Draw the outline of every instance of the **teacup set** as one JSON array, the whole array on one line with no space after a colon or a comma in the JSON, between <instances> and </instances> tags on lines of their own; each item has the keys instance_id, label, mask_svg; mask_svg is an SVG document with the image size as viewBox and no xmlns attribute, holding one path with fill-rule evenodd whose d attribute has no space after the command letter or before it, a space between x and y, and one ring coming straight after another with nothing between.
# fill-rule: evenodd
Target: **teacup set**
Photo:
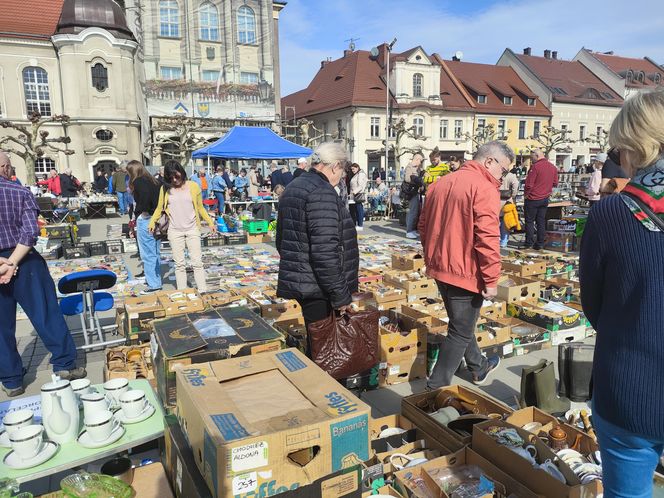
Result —
<instances>
[{"instance_id":1,"label":"teacup set","mask_svg":"<svg viewBox=\"0 0 664 498\"><path fill-rule=\"evenodd\" d=\"M44 426L34 424L34 413L29 409L21 409L7 413L2 421L5 429L0 436L0 446L13 448L3 459L3 464L10 468L18 470L30 468L46 462L56 454L59 448L58 443L50 441L44 439Z\"/></svg>"},{"instance_id":2,"label":"teacup set","mask_svg":"<svg viewBox=\"0 0 664 498\"><path fill-rule=\"evenodd\" d=\"M564 449L557 452L557 455L560 460L566 463L577 476L583 485L596 480L602 480L602 473L601 460L598 455L592 455L597 462L593 463L576 450L570 449Z\"/></svg>"}]
</instances>

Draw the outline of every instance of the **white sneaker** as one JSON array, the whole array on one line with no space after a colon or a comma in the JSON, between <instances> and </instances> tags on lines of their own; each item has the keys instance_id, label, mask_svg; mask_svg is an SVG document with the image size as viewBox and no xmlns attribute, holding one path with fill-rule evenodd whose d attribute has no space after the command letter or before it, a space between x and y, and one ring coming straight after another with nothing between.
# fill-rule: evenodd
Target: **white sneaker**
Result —
<instances>
[{"instance_id":1,"label":"white sneaker","mask_svg":"<svg viewBox=\"0 0 664 498\"><path fill-rule=\"evenodd\" d=\"M420 236L415 232L408 232L406 235L407 238L412 239L416 239Z\"/></svg>"},{"instance_id":2,"label":"white sneaker","mask_svg":"<svg viewBox=\"0 0 664 498\"><path fill-rule=\"evenodd\" d=\"M356 226L356 231L363 231L363 227L361 226Z\"/></svg>"}]
</instances>

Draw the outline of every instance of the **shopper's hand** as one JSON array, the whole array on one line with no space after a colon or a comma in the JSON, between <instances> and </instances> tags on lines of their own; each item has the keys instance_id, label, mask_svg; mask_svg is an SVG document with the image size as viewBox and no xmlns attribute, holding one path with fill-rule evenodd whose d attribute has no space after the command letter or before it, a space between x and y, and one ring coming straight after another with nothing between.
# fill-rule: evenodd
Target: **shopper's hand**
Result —
<instances>
[{"instance_id":1,"label":"shopper's hand","mask_svg":"<svg viewBox=\"0 0 664 498\"><path fill-rule=\"evenodd\" d=\"M214 224L210 226L210 231L212 234L216 234L218 233L218 229L216 225Z\"/></svg>"},{"instance_id":2,"label":"shopper's hand","mask_svg":"<svg viewBox=\"0 0 664 498\"><path fill-rule=\"evenodd\" d=\"M482 292L482 296L487 300L494 300L497 295L497 287L488 287Z\"/></svg>"},{"instance_id":3,"label":"shopper's hand","mask_svg":"<svg viewBox=\"0 0 664 498\"><path fill-rule=\"evenodd\" d=\"M5 258L0 258L0 285L8 284L18 271L18 267Z\"/></svg>"},{"instance_id":4,"label":"shopper's hand","mask_svg":"<svg viewBox=\"0 0 664 498\"><path fill-rule=\"evenodd\" d=\"M345 313L351 310L351 306L349 305L345 305L338 308L337 307L337 312L341 313Z\"/></svg>"}]
</instances>

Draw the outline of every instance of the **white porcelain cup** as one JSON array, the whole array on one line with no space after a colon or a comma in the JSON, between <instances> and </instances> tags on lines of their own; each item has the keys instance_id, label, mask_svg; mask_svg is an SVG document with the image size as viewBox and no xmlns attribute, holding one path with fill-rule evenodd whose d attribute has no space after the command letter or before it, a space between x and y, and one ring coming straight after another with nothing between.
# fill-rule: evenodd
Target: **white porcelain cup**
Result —
<instances>
[{"instance_id":1,"label":"white porcelain cup","mask_svg":"<svg viewBox=\"0 0 664 498\"><path fill-rule=\"evenodd\" d=\"M70 381L70 386L71 384L72 389L78 398L83 395L92 392L91 385L91 381L86 378L81 379L77 379Z\"/></svg>"},{"instance_id":2,"label":"white porcelain cup","mask_svg":"<svg viewBox=\"0 0 664 498\"><path fill-rule=\"evenodd\" d=\"M133 419L138 417L146 411L149 407L149 403L143 390L133 390L127 391L121 394L119 398L119 403L124 416L129 419Z\"/></svg>"},{"instance_id":3,"label":"white porcelain cup","mask_svg":"<svg viewBox=\"0 0 664 498\"><path fill-rule=\"evenodd\" d=\"M400 453L395 453L389 457L390 463L398 470L403 470L404 468L408 468L417 466L427 462L429 460L426 458L414 458L408 455Z\"/></svg>"},{"instance_id":4,"label":"white porcelain cup","mask_svg":"<svg viewBox=\"0 0 664 498\"><path fill-rule=\"evenodd\" d=\"M81 395L81 401L83 405L84 414L84 418L96 413L106 411L110 408L110 401L109 397L101 393L95 392L85 394Z\"/></svg>"},{"instance_id":5,"label":"white porcelain cup","mask_svg":"<svg viewBox=\"0 0 664 498\"><path fill-rule=\"evenodd\" d=\"M120 395L125 392L129 391L129 381L125 378L116 378L108 381L103 384L104 391L111 397L113 402L116 404L119 402Z\"/></svg>"},{"instance_id":6,"label":"white porcelain cup","mask_svg":"<svg viewBox=\"0 0 664 498\"><path fill-rule=\"evenodd\" d=\"M401 428L395 427L388 427L380 432L378 436L378 438L385 438L404 433L406 430Z\"/></svg>"},{"instance_id":7,"label":"white porcelain cup","mask_svg":"<svg viewBox=\"0 0 664 498\"><path fill-rule=\"evenodd\" d=\"M37 455L43 449L43 426L39 425L29 425L16 430L13 434L9 436L10 443L12 448L22 460L27 460Z\"/></svg>"},{"instance_id":8,"label":"white porcelain cup","mask_svg":"<svg viewBox=\"0 0 664 498\"><path fill-rule=\"evenodd\" d=\"M31 409L20 409L7 413L3 419L2 422L9 437L10 436L19 429L33 424L34 414Z\"/></svg>"},{"instance_id":9,"label":"white porcelain cup","mask_svg":"<svg viewBox=\"0 0 664 498\"><path fill-rule=\"evenodd\" d=\"M120 425L119 421L114 417L112 412L108 410L97 412L85 417L84 422L85 427L91 439L96 442L101 442L107 440L113 431L117 429Z\"/></svg>"}]
</instances>

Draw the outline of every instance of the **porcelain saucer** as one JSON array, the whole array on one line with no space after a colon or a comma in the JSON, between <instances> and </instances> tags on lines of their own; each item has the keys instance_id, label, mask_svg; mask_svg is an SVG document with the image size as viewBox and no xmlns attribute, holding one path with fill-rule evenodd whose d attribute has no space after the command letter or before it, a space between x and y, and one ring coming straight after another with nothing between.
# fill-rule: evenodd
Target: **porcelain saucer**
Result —
<instances>
[{"instance_id":1,"label":"porcelain saucer","mask_svg":"<svg viewBox=\"0 0 664 498\"><path fill-rule=\"evenodd\" d=\"M10 444L8 432L4 429L0 434L0 447L9 448L11 447L11 444Z\"/></svg>"},{"instance_id":2,"label":"porcelain saucer","mask_svg":"<svg viewBox=\"0 0 664 498\"><path fill-rule=\"evenodd\" d=\"M106 440L98 442L93 440L90 436L86 429L78 436L77 441L80 445L86 448L90 449L94 449L104 447L114 443L120 439L125 433L125 428L120 424L109 436Z\"/></svg>"},{"instance_id":3,"label":"porcelain saucer","mask_svg":"<svg viewBox=\"0 0 664 498\"><path fill-rule=\"evenodd\" d=\"M133 418L127 418L121 410L120 410L115 413L115 418L123 424L132 424L141 422L148 419L154 414L156 410L154 406L150 404L148 408L137 417Z\"/></svg>"},{"instance_id":4,"label":"porcelain saucer","mask_svg":"<svg viewBox=\"0 0 664 498\"><path fill-rule=\"evenodd\" d=\"M51 459L57 452L59 448L59 444L51 441L45 441L42 451L33 457L25 460L21 459L15 451L12 451L7 454L3 460L3 463L8 467L15 470L20 470L32 468L42 464Z\"/></svg>"}]
</instances>

